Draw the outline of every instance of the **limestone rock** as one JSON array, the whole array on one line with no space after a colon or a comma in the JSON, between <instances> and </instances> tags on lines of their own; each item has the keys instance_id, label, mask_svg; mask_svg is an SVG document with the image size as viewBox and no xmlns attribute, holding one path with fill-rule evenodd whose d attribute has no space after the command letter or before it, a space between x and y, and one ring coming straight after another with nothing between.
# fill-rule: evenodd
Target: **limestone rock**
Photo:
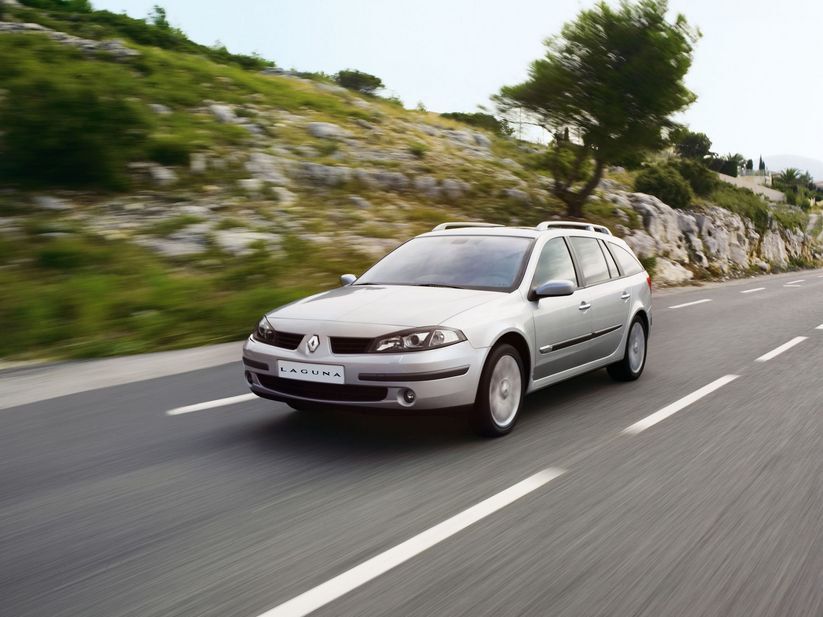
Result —
<instances>
[{"instance_id":1,"label":"limestone rock","mask_svg":"<svg viewBox=\"0 0 823 617\"><path fill-rule=\"evenodd\" d=\"M373 206L369 201L362 197L358 195L350 195L349 198L350 200L357 208L365 210L369 209Z\"/></svg>"},{"instance_id":2,"label":"limestone rock","mask_svg":"<svg viewBox=\"0 0 823 617\"><path fill-rule=\"evenodd\" d=\"M36 206L44 210L53 211L53 212L66 211L71 209L71 205L65 200L57 197L41 195L42 196L35 196L33 200Z\"/></svg>"},{"instance_id":3,"label":"limestone rock","mask_svg":"<svg viewBox=\"0 0 823 617\"><path fill-rule=\"evenodd\" d=\"M149 170L150 175L154 183L159 186L168 186L175 183L177 180L177 175L172 169L159 165L152 165Z\"/></svg>"},{"instance_id":4,"label":"limestone rock","mask_svg":"<svg viewBox=\"0 0 823 617\"><path fill-rule=\"evenodd\" d=\"M530 203L531 199L528 193L522 190L514 188L507 188L502 191L503 196L514 201L522 204L526 204Z\"/></svg>"},{"instance_id":5,"label":"limestone rock","mask_svg":"<svg viewBox=\"0 0 823 617\"><path fill-rule=\"evenodd\" d=\"M171 109L165 105L156 103L151 103L153 104L149 104L149 108L155 113L159 115L168 115L172 113Z\"/></svg>"},{"instance_id":6,"label":"limestone rock","mask_svg":"<svg viewBox=\"0 0 823 617\"><path fill-rule=\"evenodd\" d=\"M656 265L654 273L654 279L656 283L667 285L677 285L687 282L693 278L693 273L678 263L670 261L664 258L658 257L656 261Z\"/></svg>"},{"instance_id":7,"label":"limestone rock","mask_svg":"<svg viewBox=\"0 0 823 617\"><path fill-rule=\"evenodd\" d=\"M444 193L448 198L453 200L460 199L470 189L470 185L466 182L458 179L446 178L441 183L441 187Z\"/></svg>"},{"instance_id":8,"label":"limestone rock","mask_svg":"<svg viewBox=\"0 0 823 617\"><path fill-rule=\"evenodd\" d=\"M437 178L429 175L415 177L413 181L413 188L427 197L431 199L436 199L440 196L441 192Z\"/></svg>"},{"instance_id":9,"label":"limestone rock","mask_svg":"<svg viewBox=\"0 0 823 617\"><path fill-rule=\"evenodd\" d=\"M234 255L244 255L252 252L252 245L259 242L263 242L269 250L279 250L281 244L281 240L280 236L276 234L250 231L242 228L234 228L226 230L217 230L214 235L216 244L224 251Z\"/></svg>"},{"instance_id":10,"label":"limestone rock","mask_svg":"<svg viewBox=\"0 0 823 617\"><path fill-rule=\"evenodd\" d=\"M217 103L209 105L209 109L218 121L228 124L237 122L237 117L232 107L228 105Z\"/></svg>"},{"instance_id":11,"label":"limestone rock","mask_svg":"<svg viewBox=\"0 0 823 617\"><path fill-rule=\"evenodd\" d=\"M289 181L283 170L284 165L282 161L270 154L258 151L255 151L250 154L249 158L245 164L246 168L252 175L256 179L271 185L280 186L288 185Z\"/></svg>"},{"instance_id":12,"label":"limestone rock","mask_svg":"<svg viewBox=\"0 0 823 617\"><path fill-rule=\"evenodd\" d=\"M190 171L196 174L200 174L204 173L207 169L207 159L203 153L193 153L190 158Z\"/></svg>"},{"instance_id":13,"label":"limestone rock","mask_svg":"<svg viewBox=\"0 0 823 617\"><path fill-rule=\"evenodd\" d=\"M342 139L352 136L349 132L336 124L325 122L313 122L306 125L306 130L314 137L325 139Z\"/></svg>"},{"instance_id":14,"label":"limestone rock","mask_svg":"<svg viewBox=\"0 0 823 617\"><path fill-rule=\"evenodd\" d=\"M238 186L244 191L248 193L257 193L261 191L264 185L264 183L261 179L257 178L238 179Z\"/></svg>"}]
</instances>

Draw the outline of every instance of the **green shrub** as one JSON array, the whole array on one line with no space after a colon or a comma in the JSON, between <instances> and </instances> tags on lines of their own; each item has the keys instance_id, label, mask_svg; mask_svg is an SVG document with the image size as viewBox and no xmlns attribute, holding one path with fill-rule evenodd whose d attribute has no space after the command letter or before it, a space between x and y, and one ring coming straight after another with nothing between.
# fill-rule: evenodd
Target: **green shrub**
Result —
<instances>
[{"instance_id":1,"label":"green shrub","mask_svg":"<svg viewBox=\"0 0 823 617\"><path fill-rule=\"evenodd\" d=\"M168 236L190 225L202 222L202 218L195 215L185 214L167 218L145 226L142 231L147 234L158 236Z\"/></svg>"},{"instance_id":2,"label":"green shrub","mask_svg":"<svg viewBox=\"0 0 823 617\"><path fill-rule=\"evenodd\" d=\"M4 133L0 147L0 179L13 184L40 186L99 186L105 188L119 188L125 183L125 163L146 138L149 126L144 107L120 93L124 72L108 63L85 61L79 52L69 51L48 41L32 41L32 37L6 37L3 42L18 46L20 57L28 60L15 67L0 67L0 78L7 93L0 107L0 132ZM38 54L55 48L61 60L48 62ZM33 47L29 57L27 47Z\"/></svg>"},{"instance_id":3,"label":"green shrub","mask_svg":"<svg viewBox=\"0 0 823 617\"><path fill-rule=\"evenodd\" d=\"M345 88L357 91L363 94L372 95L378 90L384 87L382 80L378 77L358 70L350 69L339 71L334 77L334 81L339 85Z\"/></svg>"},{"instance_id":4,"label":"green shrub","mask_svg":"<svg viewBox=\"0 0 823 617\"><path fill-rule=\"evenodd\" d=\"M720 181L715 174L700 162L690 159L681 159L673 163L673 164L682 177L687 181L695 194L701 196L708 196L715 188Z\"/></svg>"},{"instance_id":5,"label":"green shrub","mask_svg":"<svg viewBox=\"0 0 823 617\"><path fill-rule=\"evenodd\" d=\"M657 197L672 208L687 208L691 203L693 196L692 190L688 183L676 169L668 166L654 166L642 170L635 179L635 190L642 193L646 193Z\"/></svg>"},{"instance_id":6,"label":"green shrub","mask_svg":"<svg viewBox=\"0 0 823 617\"><path fill-rule=\"evenodd\" d=\"M190 147L188 143L172 136L165 135L152 138L147 147L146 155L148 159L164 165L188 165L190 157Z\"/></svg>"},{"instance_id":7,"label":"green shrub","mask_svg":"<svg viewBox=\"0 0 823 617\"><path fill-rule=\"evenodd\" d=\"M739 188L720 181L708 199L714 204L745 217L751 219L758 232L762 234L768 227L770 219L770 211L768 205L759 197L750 190Z\"/></svg>"},{"instance_id":8,"label":"green shrub","mask_svg":"<svg viewBox=\"0 0 823 617\"><path fill-rule=\"evenodd\" d=\"M420 159L424 158L428 150L427 144L416 142L409 145L408 150L415 158Z\"/></svg>"},{"instance_id":9,"label":"green shrub","mask_svg":"<svg viewBox=\"0 0 823 617\"><path fill-rule=\"evenodd\" d=\"M657 262L656 256L652 255L638 258L641 264L647 272L652 279L654 279Z\"/></svg>"},{"instance_id":10,"label":"green shrub","mask_svg":"<svg viewBox=\"0 0 823 617\"><path fill-rule=\"evenodd\" d=\"M89 0L21 0L21 4L34 8L49 10L83 13L89 13L93 11L92 6Z\"/></svg>"},{"instance_id":11,"label":"green shrub","mask_svg":"<svg viewBox=\"0 0 823 617\"><path fill-rule=\"evenodd\" d=\"M808 223L808 215L800 209L795 207L777 206L772 209L772 215L779 224L788 229L805 230Z\"/></svg>"},{"instance_id":12,"label":"green shrub","mask_svg":"<svg viewBox=\"0 0 823 617\"><path fill-rule=\"evenodd\" d=\"M469 125L474 126L488 130L498 135L502 135L507 136L512 134L514 130L505 119L499 119L492 115L487 113L478 112L472 113L456 112L442 113L442 117L458 121Z\"/></svg>"},{"instance_id":13,"label":"green shrub","mask_svg":"<svg viewBox=\"0 0 823 617\"><path fill-rule=\"evenodd\" d=\"M54 270L73 270L105 264L112 256L112 251L106 246L85 241L81 238L68 236L52 239L35 252L35 262L39 268Z\"/></svg>"}]
</instances>

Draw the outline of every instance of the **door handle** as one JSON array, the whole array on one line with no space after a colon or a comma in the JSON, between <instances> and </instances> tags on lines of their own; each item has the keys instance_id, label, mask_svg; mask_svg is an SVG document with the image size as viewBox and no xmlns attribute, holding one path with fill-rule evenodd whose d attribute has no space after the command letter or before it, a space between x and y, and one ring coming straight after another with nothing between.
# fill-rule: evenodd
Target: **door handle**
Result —
<instances>
[{"instance_id":1,"label":"door handle","mask_svg":"<svg viewBox=\"0 0 823 617\"><path fill-rule=\"evenodd\" d=\"M624 291L620 297L623 300L628 300L631 296L630 292L626 291Z\"/></svg>"},{"instance_id":2,"label":"door handle","mask_svg":"<svg viewBox=\"0 0 823 617\"><path fill-rule=\"evenodd\" d=\"M582 301L579 306L579 310L583 311L587 310L591 308L591 304L587 302L583 301Z\"/></svg>"}]
</instances>

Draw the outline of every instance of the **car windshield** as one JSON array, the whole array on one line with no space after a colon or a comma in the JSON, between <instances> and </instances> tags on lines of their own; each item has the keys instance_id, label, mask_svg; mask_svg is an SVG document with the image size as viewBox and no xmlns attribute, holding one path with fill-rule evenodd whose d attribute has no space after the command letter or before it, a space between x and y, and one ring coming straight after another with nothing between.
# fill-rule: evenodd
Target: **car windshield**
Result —
<instances>
[{"instance_id":1,"label":"car windshield","mask_svg":"<svg viewBox=\"0 0 823 617\"><path fill-rule=\"evenodd\" d=\"M404 244L384 258L357 280L356 285L381 284L451 287L500 291L511 291L518 285L532 241L530 238L509 236L455 235L451 236L433 236L416 238Z\"/></svg>"}]
</instances>

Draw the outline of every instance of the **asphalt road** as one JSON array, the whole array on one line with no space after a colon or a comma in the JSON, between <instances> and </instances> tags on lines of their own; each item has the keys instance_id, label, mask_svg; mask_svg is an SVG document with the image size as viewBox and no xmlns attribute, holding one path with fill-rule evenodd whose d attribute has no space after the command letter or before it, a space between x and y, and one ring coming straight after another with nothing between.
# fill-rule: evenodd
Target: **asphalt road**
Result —
<instances>
[{"instance_id":1,"label":"asphalt road","mask_svg":"<svg viewBox=\"0 0 823 617\"><path fill-rule=\"evenodd\" d=\"M823 615L823 328L823 272L817 270L657 294L647 370L639 382L616 385L602 370L531 395L514 434L499 440L479 440L455 417L383 417L342 412L303 414L258 398L170 417L167 410L246 393L239 362L0 409L0 616L268 617L302 614L293 598L318 608L312 615L418 615L687 616ZM792 341L780 354L766 355Z\"/></svg>"}]
</instances>

